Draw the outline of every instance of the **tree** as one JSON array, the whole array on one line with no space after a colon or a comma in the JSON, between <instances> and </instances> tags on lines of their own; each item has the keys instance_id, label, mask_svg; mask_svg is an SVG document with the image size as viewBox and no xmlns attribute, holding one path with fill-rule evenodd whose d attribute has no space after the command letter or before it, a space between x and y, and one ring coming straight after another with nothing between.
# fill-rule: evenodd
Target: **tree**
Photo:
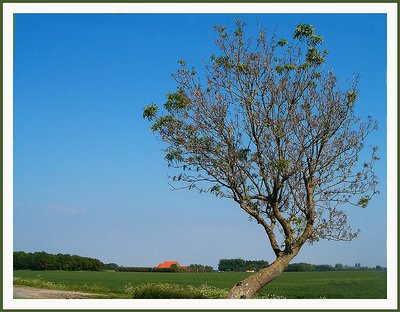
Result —
<instances>
[{"instance_id":1,"label":"tree","mask_svg":"<svg viewBox=\"0 0 400 312\"><path fill-rule=\"evenodd\" d=\"M268 262L264 260L246 260L246 266L250 266L251 267L256 271L260 270L261 269L266 268L268 266Z\"/></svg>"},{"instance_id":2,"label":"tree","mask_svg":"<svg viewBox=\"0 0 400 312\"><path fill-rule=\"evenodd\" d=\"M118 264L114 263L108 263L106 264L105 265L105 270L118 270L119 267Z\"/></svg>"},{"instance_id":3,"label":"tree","mask_svg":"<svg viewBox=\"0 0 400 312\"><path fill-rule=\"evenodd\" d=\"M326 264L321 264L323 265L315 265L315 270L318 271L323 271L321 272L328 271L332 271L333 269L334 268L330 265Z\"/></svg>"},{"instance_id":4,"label":"tree","mask_svg":"<svg viewBox=\"0 0 400 312\"><path fill-rule=\"evenodd\" d=\"M188 268L187 269L188 272L198 273L211 272L213 271L213 268L210 266L206 266L199 264L190 264Z\"/></svg>"},{"instance_id":5,"label":"tree","mask_svg":"<svg viewBox=\"0 0 400 312\"><path fill-rule=\"evenodd\" d=\"M289 264L285 271L292 272L300 272L315 271L316 269L317 268L313 265L308 263L292 263L294 264Z\"/></svg>"},{"instance_id":6,"label":"tree","mask_svg":"<svg viewBox=\"0 0 400 312\"><path fill-rule=\"evenodd\" d=\"M233 259L221 259L219 262L218 266L218 270L221 271L244 271L248 269L260 270L268 266L268 262L263 260L253 260Z\"/></svg>"},{"instance_id":7,"label":"tree","mask_svg":"<svg viewBox=\"0 0 400 312\"><path fill-rule=\"evenodd\" d=\"M177 92L167 94L167 99L162 108L153 103L145 107L143 117L153 122L151 129L166 143L166 160L175 173L171 178L173 189L194 189L232 200L263 228L276 258L267 268L261 270L235 285L229 293L229 298L250 298L259 290L281 274L306 242L312 243L320 239L348 241L356 237L358 232L351 229L347 222L347 216L340 206L366 207L376 191L377 180L374 171L377 147L371 148L371 158L364 162L359 159L366 137L378 127L371 117L364 121L357 117L354 109L358 94L358 77L344 89L340 87L332 70L324 70L324 64L328 51L321 49L322 37L317 35L312 25L302 24L295 28L292 44L273 35L268 39L264 30L260 29L257 40L253 41L245 36L245 24L237 20L235 29L230 33L224 26L215 26L218 36L216 42L220 51L220 56L212 56L210 61L205 67L204 79L197 78L198 74L183 61L179 61L180 67L173 76L177 83Z\"/></svg>"},{"instance_id":8,"label":"tree","mask_svg":"<svg viewBox=\"0 0 400 312\"><path fill-rule=\"evenodd\" d=\"M170 268L172 271L173 272L178 272L179 269L177 265L176 264L172 264L170 267Z\"/></svg>"}]
</instances>

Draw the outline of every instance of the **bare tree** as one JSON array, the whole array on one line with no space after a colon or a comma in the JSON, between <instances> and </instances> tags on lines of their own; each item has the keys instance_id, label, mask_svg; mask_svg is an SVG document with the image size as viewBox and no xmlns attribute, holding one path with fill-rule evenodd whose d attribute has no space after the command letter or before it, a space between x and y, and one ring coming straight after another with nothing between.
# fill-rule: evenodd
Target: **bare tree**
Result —
<instances>
[{"instance_id":1,"label":"bare tree","mask_svg":"<svg viewBox=\"0 0 400 312\"><path fill-rule=\"evenodd\" d=\"M316 34L313 25L301 24L296 27L293 36L293 45L284 39L277 40L274 34L268 40L265 31L261 28L256 40L247 39L244 34L244 23L237 20L235 29L229 34L224 26L214 26L218 34L217 42L221 55L211 56L211 60L205 67L205 77L199 79L194 69L188 67L184 61L179 61L181 68L173 75L178 85L176 92L168 94L161 114L156 104L148 105L144 110L143 116L154 121L152 128L167 145L166 158L170 166L178 170L171 180L180 183L175 189L188 188L213 193L219 197L231 199L263 228L276 259L272 264L235 285L229 293L229 298L250 298L258 291L281 274L306 242L312 243L320 239L337 240L351 240L357 236L347 223L347 216L339 207L351 205L366 207L372 196L377 193L374 169L377 147L372 147L370 159L364 163L358 159L365 139L377 126L370 116L366 122L355 116L354 106L358 95L357 78L345 90L341 89L333 72L322 70L328 52L319 50L323 39Z\"/></svg>"}]
</instances>

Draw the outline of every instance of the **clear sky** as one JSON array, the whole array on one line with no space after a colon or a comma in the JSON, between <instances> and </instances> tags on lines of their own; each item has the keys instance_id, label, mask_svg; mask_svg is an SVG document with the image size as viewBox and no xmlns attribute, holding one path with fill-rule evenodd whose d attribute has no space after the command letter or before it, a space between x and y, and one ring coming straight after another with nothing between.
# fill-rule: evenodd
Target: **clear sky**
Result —
<instances>
[{"instance_id":1,"label":"clear sky","mask_svg":"<svg viewBox=\"0 0 400 312\"><path fill-rule=\"evenodd\" d=\"M256 37L258 23L282 37L290 39L295 26L300 23L311 23L324 38L324 46L330 51L325 68L334 70L343 85L357 73L360 77L360 91L357 111L361 117L372 116L379 122L379 130L371 136L365 145L379 145L381 159L377 165L380 192L366 209L347 208L351 226L362 231L353 242L319 242L311 246L306 245L293 262L308 262L316 264L379 265L386 266L386 18L384 14L253 14L249 15L207 14L16 14L14 22L14 250L77 254L127 266L153 266L165 260L177 260L183 265L198 263L217 267L220 258L233 258L273 260L273 255L262 228L254 222L249 222L247 215L234 203L194 191L171 191L167 178L169 171L164 159L163 144L154 137L149 123L141 117L144 106L151 103L164 104L166 92L174 91L176 85L170 75L178 68L177 60L183 59L200 70L203 63L218 52L214 43L216 34L211 27L216 24L232 26L235 17L247 21L247 33Z\"/></svg>"}]
</instances>

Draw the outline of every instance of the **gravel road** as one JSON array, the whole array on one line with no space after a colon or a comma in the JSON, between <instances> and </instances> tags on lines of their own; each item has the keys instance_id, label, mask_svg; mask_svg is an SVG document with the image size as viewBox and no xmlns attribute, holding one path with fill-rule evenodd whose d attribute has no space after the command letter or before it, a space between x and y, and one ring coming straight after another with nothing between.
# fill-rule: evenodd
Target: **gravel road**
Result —
<instances>
[{"instance_id":1,"label":"gravel road","mask_svg":"<svg viewBox=\"0 0 400 312\"><path fill-rule=\"evenodd\" d=\"M47 289L39 289L30 287L14 285L13 290L13 295L14 299L86 299L95 298L100 295L87 293L70 291L51 290Z\"/></svg>"}]
</instances>

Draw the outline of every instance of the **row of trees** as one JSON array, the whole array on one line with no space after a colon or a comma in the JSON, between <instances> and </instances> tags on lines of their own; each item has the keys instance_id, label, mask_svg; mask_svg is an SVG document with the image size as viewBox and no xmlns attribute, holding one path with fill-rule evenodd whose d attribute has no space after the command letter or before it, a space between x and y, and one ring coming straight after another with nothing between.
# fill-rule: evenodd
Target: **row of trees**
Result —
<instances>
[{"instance_id":1,"label":"row of trees","mask_svg":"<svg viewBox=\"0 0 400 312\"><path fill-rule=\"evenodd\" d=\"M326 264L319 265L315 265L308 263L292 263L294 264L289 264L289 265L285 270L285 271L290 272L295 272L324 271L343 271L366 270L372 270L383 271L386 269L385 268L379 265L376 266L371 268L372 267L363 266L362 267L360 263L357 263L353 266L344 265L340 263L335 264L334 266Z\"/></svg>"},{"instance_id":2,"label":"row of trees","mask_svg":"<svg viewBox=\"0 0 400 312\"><path fill-rule=\"evenodd\" d=\"M295 263L289 264L285 270L287 272L307 272L316 271L320 272L329 271L343 271L366 270L370 270L383 271L387 269L379 265L372 267L363 266L359 263L357 263L353 266L344 265L340 263L334 265L324 264L319 264L319 265L301 262L299 263ZM263 260L245 260L238 258L240 259L222 259L219 261L218 270L221 271L249 271L247 270L256 271L265 268L269 266L268 262Z\"/></svg>"},{"instance_id":3,"label":"row of trees","mask_svg":"<svg viewBox=\"0 0 400 312\"><path fill-rule=\"evenodd\" d=\"M80 271L100 271L105 269L105 264L99 260L87 257L83 257L75 255L65 254L49 254L45 252L41 252L27 253L22 251L14 252L13 262L13 266L14 270L57 270Z\"/></svg>"},{"instance_id":4,"label":"row of trees","mask_svg":"<svg viewBox=\"0 0 400 312\"><path fill-rule=\"evenodd\" d=\"M206 265L206 266L199 264L190 264L186 269L187 272L198 273L208 272L212 272L213 271L213 267L209 266Z\"/></svg>"},{"instance_id":5,"label":"row of trees","mask_svg":"<svg viewBox=\"0 0 400 312\"><path fill-rule=\"evenodd\" d=\"M218 270L221 271L246 271L248 270L253 271L257 271L261 269L265 268L269 265L267 261L261 260L244 260L239 258L237 259L222 259L219 261Z\"/></svg>"},{"instance_id":6,"label":"row of trees","mask_svg":"<svg viewBox=\"0 0 400 312\"><path fill-rule=\"evenodd\" d=\"M171 267L167 268L143 267L117 267L113 269L120 272L167 272L192 273L198 273L211 272L213 271L213 267L199 264L192 264L186 267L179 267L175 264L171 265Z\"/></svg>"},{"instance_id":7,"label":"row of trees","mask_svg":"<svg viewBox=\"0 0 400 312\"><path fill-rule=\"evenodd\" d=\"M146 267L118 267L113 270L120 272L175 272L173 268L164 268Z\"/></svg>"}]
</instances>

